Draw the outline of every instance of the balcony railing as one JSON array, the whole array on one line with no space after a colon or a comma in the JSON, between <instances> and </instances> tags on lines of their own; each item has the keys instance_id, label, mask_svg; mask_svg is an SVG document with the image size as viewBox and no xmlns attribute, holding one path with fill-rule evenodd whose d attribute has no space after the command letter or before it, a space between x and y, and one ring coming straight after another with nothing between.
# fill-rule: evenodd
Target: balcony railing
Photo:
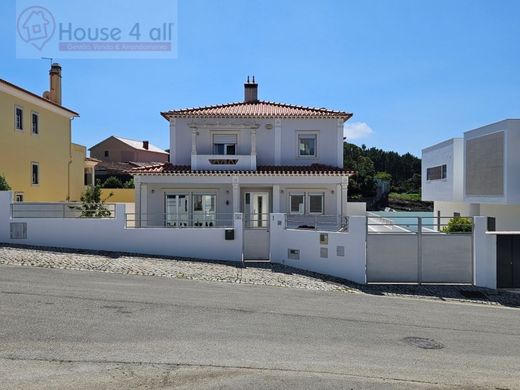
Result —
<instances>
[{"instance_id":1,"label":"balcony railing","mask_svg":"<svg viewBox=\"0 0 520 390\"><path fill-rule=\"evenodd\" d=\"M191 166L193 170L256 170L256 155L210 155L192 154L191 159Z\"/></svg>"}]
</instances>

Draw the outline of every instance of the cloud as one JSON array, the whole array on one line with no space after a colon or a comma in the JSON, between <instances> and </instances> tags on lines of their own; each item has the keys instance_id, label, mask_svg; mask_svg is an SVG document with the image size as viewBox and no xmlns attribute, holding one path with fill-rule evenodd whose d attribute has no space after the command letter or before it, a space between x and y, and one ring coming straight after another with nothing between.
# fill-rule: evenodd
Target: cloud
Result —
<instances>
[{"instance_id":1,"label":"cloud","mask_svg":"<svg viewBox=\"0 0 520 390\"><path fill-rule=\"evenodd\" d=\"M344 136L347 137L346 141L365 138L371 135L374 131L364 122L355 122L351 123L345 123L344 128Z\"/></svg>"}]
</instances>

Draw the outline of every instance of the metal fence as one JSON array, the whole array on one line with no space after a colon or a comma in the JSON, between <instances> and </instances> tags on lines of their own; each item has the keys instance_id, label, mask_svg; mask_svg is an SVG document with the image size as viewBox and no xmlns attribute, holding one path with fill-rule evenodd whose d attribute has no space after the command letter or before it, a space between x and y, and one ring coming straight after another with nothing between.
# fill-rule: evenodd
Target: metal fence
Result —
<instances>
[{"instance_id":1,"label":"metal fence","mask_svg":"<svg viewBox=\"0 0 520 390\"><path fill-rule=\"evenodd\" d=\"M344 231L348 230L348 216L332 215L319 215L297 214L286 214L286 227L290 229L316 230L333 231Z\"/></svg>"},{"instance_id":2,"label":"metal fence","mask_svg":"<svg viewBox=\"0 0 520 390\"><path fill-rule=\"evenodd\" d=\"M125 216L125 226L128 228L211 228L226 228L233 227L233 213L199 213L191 215L174 215L166 213L145 213L141 214L133 213L127 213Z\"/></svg>"},{"instance_id":3,"label":"metal fence","mask_svg":"<svg viewBox=\"0 0 520 390\"><path fill-rule=\"evenodd\" d=\"M87 207L82 203L76 202L62 203L36 203L20 202L20 203L11 203L11 214L12 218L97 218L115 218L115 204L91 204Z\"/></svg>"},{"instance_id":4,"label":"metal fence","mask_svg":"<svg viewBox=\"0 0 520 390\"><path fill-rule=\"evenodd\" d=\"M367 233L415 233L420 232L424 234L433 233L466 234L473 232L473 217L464 217L460 216L450 217L430 217L400 216L384 217L371 213L367 213Z\"/></svg>"},{"instance_id":5,"label":"metal fence","mask_svg":"<svg viewBox=\"0 0 520 390\"><path fill-rule=\"evenodd\" d=\"M244 214L244 228L251 229L265 229L269 228L270 217L270 213L254 214L246 214L248 213Z\"/></svg>"},{"instance_id":6,"label":"metal fence","mask_svg":"<svg viewBox=\"0 0 520 390\"><path fill-rule=\"evenodd\" d=\"M434 218L424 217L380 217L372 215L367 215L367 283L396 283L473 284L473 217L438 217Z\"/></svg>"}]
</instances>

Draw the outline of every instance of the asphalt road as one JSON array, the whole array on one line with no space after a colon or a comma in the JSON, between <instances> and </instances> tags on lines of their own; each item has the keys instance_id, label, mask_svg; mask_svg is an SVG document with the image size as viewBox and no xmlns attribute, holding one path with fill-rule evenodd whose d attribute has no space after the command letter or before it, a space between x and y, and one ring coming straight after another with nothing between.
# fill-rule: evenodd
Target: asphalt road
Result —
<instances>
[{"instance_id":1,"label":"asphalt road","mask_svg":"<svg viewBox=\"0 0 520 390\"><path fill-rule=\"evenodd\" d=\"M330 388L353 389L418 389L459 388L520 389L520 310L480 305L445 303L398 298L268 287L251 286L89 272L53 270L24 267L0 266L0 389L72 388L77 389L108 388L167 388L190 389L237 388L307 389Z\"/></svg>"}]
</instances>

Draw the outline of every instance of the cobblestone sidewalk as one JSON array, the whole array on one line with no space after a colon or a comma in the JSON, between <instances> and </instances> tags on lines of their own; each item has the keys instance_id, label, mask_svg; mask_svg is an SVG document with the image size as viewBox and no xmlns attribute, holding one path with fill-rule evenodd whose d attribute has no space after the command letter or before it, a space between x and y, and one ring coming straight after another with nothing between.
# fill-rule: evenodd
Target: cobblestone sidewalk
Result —
<instances>
[{"instance_id":1,"label":"cobblestone sidewalk","mask_svg":"<svg viewBox=\"0 0 520 390\"><path fill-rule=\"evenodd\" d=\"M63 250L55 248L16 247L6 246L0 246L0 264L76 270L83 270L138 275L233 283L295 288L326 291L356 292L351 287L318 278L310 274L303 274L291 272L286 268L282 271L281 267L260 267L242 268L239 264L209 261L205 262L192 259L160 258L130 255L126 254Z\"/></svg>"},{"instance_id":2,"label":"cobblestone sidewalk","mask_svg":"<svg viewBox=\"0 0 520 390\"><path fill-rule=\"evenodd\" d=\"M371 295L405 297L443 301L449 301L496 305L520 308L520 294L504 291L495 291L468 286L400 285L360 285L344 280L304 271L281 265L268 263L251 265L247 263L245 268L239 264L228 262L203 261L194 259L164 258L115 253L69 250L54 248L16 247L0 245L0 264L116 273L207 281L294 288L324 291L336 291L350 293L363 293Z\"/></svg>"}]
</instances>

